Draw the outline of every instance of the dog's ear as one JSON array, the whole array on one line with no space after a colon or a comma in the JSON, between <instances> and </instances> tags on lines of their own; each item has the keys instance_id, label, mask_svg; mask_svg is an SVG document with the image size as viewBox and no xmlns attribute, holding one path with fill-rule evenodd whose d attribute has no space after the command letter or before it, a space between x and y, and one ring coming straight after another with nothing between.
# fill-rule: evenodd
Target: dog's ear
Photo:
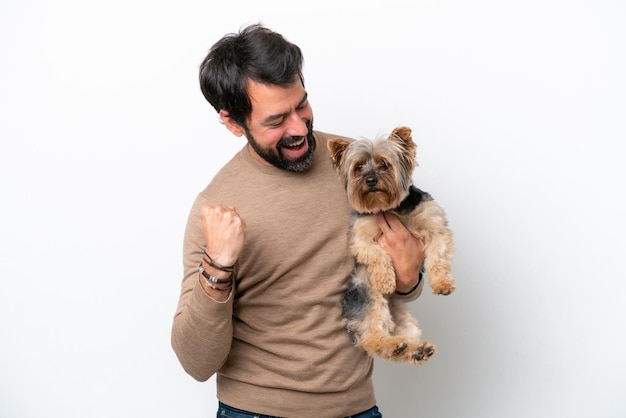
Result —
<instances>
[{"instance_id":1,"label":"dog's ear","mask_svg":"<svg viewBox=\"0 0 626 418\"><path fill-rule=\"evenodd\" d=\"M335 169L337 169L341 166L345 152L350 142L348 140L341 138L333 138L328 140L327 145L328 149L330 150L332 163Z\"/></svg>"},{"instance_id":2,"label":"dog's ear","mask_svg":"<svg viewBox=\"0 0 626 418\"><path fill-rule=\"evenodd\" d=\"M399 140L403 146L413 157L416 155L416 146L412 139L412 130L408 127L402 126L393 130L390 136L390 139Z\"/></svg>"}]
</instances>

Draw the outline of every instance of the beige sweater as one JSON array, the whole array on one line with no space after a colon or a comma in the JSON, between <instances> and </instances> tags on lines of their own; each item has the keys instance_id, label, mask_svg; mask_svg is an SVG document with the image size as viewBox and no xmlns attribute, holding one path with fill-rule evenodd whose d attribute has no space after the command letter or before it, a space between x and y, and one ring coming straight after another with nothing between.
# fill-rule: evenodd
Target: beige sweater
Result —
<instances>
[{"instance_id":1,"label":"beige sweater","mask_svg":"<svg viewBox=\"0 0 626 418\"><path fill-rule=\"evenodd\" d=\"M350 209L342 186L332 169L326 143L330 135L314 132L317 143L313 165L305 173L293 173L260 164L245 147L218 173L206 189L199 194L190 212L184 240L184 274L181 293L172 328L172 345L184 369L197 380L204 381L217 372L217 395L220 400L236 408L274 416L303 418L344 417L369 409L375 404L372 376L373 362L364 351L352 345L341 322L341 300L354 265L347 243ZM206 244L202 233L199 212L201 206L209 201L235 207L247 224L245 247L238 261L235 291L225 303L219 303L206 295L199 285L198 267ZM408 298L417 297L421 288Z\"/></svg>"}]
</instances>

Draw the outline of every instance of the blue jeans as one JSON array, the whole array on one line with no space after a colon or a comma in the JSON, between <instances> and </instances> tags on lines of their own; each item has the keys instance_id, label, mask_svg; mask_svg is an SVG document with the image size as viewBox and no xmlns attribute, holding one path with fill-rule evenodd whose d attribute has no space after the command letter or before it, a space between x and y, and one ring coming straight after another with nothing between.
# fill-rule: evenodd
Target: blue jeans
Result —
<instances>
[{"instance_id":1,"label":"blue jeans","mask_svg":"<svg viewBox=\"0 0 626 418\"><path fill-rule=\"evenodd\" d=\"M219 402L219 407L217 413L217 418L278 418L273 416L257 414L251 412L240 410ZM375 406L368 410L352 416L345 418L382 418L382 415L379 411L377 406Z\"/></svg>"}]
</instances>

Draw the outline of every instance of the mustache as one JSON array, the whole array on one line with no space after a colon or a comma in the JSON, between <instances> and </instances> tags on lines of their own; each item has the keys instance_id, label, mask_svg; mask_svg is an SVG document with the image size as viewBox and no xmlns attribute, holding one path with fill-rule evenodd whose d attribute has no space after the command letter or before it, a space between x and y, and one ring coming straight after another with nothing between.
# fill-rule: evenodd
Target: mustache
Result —
<instances>
[{"instance_id":1,"label":"mustache","mask_svg":"<svg viewBox=\"0 0 626 418\"><path fill-rule=\"evenodd\" d=\"M287 147L292 145L301 141L302 139L307 140L311 137L312 133L312 122L307 120L306 125L308 129L308 132L306 136L288 136L284 137L278 142L277 147L287 146Z\"/></svg>"}]
</instances>

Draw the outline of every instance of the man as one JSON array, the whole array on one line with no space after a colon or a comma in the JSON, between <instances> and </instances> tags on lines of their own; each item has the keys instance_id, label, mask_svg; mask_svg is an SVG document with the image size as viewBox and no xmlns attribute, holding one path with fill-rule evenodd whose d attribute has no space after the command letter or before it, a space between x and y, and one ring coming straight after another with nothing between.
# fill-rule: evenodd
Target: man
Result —
<instances>
[{"instance_id":1,"label":"man","mask_svg":"<svg viewBox=\"0 0 626 418\"><path fill-rule=\"evenodd\" d=\"M180 297L172 328L172 345L184 369L196 379L203 382L215 374L220 408L227 416L344 417L379 417L372 382L373 360L352 344L342 324L341 300L355 264L347 242L350 209L343 187L332 168L326 142L331 135L313 130L313 116L304 85L301 50L280 35L260 25L251 25L238 33L227 35L213 46L199 69L202 93L218 113L225 127L236 136L246 136L248 143L216 175L206 189L199 194L190 212L184 240L184 274ZM396 291L411 300L420 295L422 284L417 272L424 257L422 245L413 238L394 215L377 217L382 233L378 243L390 254L398 277Z\"/></svg>"}]
</instances>

